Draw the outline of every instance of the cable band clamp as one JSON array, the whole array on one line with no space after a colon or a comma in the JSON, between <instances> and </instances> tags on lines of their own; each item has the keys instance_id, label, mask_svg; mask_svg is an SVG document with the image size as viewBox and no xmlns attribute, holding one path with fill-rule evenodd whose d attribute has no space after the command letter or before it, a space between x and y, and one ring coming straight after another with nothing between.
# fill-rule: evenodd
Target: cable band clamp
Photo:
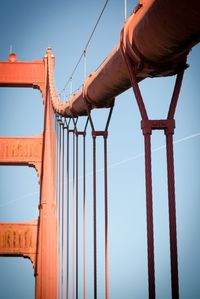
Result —
<instances>
[{"instance_id":1,"label":"cable band clamp","mask_svg":"<svg viewBox=\"0 0 200 299\"><path fill-rule=\"evenodd\" d=\"M141 128L143 132L144 135L148 134L150 135L152 134L152 130L164 130L166 135L169 134L174 134L175 124L175 120L173 119L166 119L162 120L162 119L160 120L142 120L141 123Z\"/></svg>"}]
</instances>

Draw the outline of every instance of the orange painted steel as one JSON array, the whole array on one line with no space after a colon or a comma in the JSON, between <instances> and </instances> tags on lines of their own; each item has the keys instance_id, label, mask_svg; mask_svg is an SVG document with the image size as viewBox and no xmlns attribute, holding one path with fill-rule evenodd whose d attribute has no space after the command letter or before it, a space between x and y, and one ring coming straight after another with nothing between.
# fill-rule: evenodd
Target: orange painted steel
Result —
<instances>
[{"instance_id":1,"label":"orange painted steel","mask_svg":"<svg viewBox=\"0 0 200 299\"><path fill-rule=\"evenodd\" d=\"M133 70L135 69L138 82L148 77L175 75L182 66L182 61L192 47L200 41L200 4L199 0L195 0L188 2L188 0L167 0L143 0L137 5L132 14L127 20L122 31L121 40L125 48L127 55L131 58ZM96 71L90 74L84 83L82 91L75 94L64 104L61 103L56 93L53 78L53 66L52 55L50 51L47 53L48 59L48 73L50 85L50 92L54 109L60 114L67 117L86 115L87 111L85 101L86 100L91 108L97 108L110 107L115 97L127 89L131 86L129 75L123 57L119 43L112 51Z\"/></svg>"},{"instance_id":2,"label":"orange painted steel","mask_svg":"<svg viewBox=\"0 0 200 299\"><path fill-rule=\"evenodd\" d=\"M56 157L55 152L56 138L54 124L54 115L48 91L48 80L45 87L47 91L45 101L44 129L42 163L40 197L40 213L38 231L38 255L36 267L36 299L55 299L57 292L57 269L58 265L57 256L58 236L57 231L58 227L56 211L56 200L55 196L56 192L55 180L56 166ZM46 64L46 58L45 60L45 66Z\"/></svg>"},{"instance_id":3,"label":"orange painted steel","mask_svg":"<svg viewBox=\"0 0 200 299\"><path fill-rule=\"evenodd\" d=\"M36 260L36 252L37 230L37 221L31 221L33 222L15 223L0 223L0 256L21 256L27 258L29 258L33 264L34 269L35 268Z\"/></svg>"},{"instance_id":4,"label":"orange painted steel","mask_svg":"<svg viewBox=\"0 0 200 299\"><path fill-rule=\"evenodd\" d=\"M38 89L43 93L45 90L45 81L46 71L44 65L44 59L38 60L37 60L30 62L19 61L11 59L12 55L16 55L13 53L11 53L8 58L8 61L1 61L0 64L0 87L30 87Z\"/></svg>"},{"instance_id":5,"label":"orange painted steel","mask_svg":"<svg viewBox=\"0 0 200 299\"><path fill-rule=\"evenodd\" d=\"M88 109L108 107L112 106L115 97L131 86L129 74L122 55L121 46L123 46L125 53L129 58L136 75L137 82L149 77L175 75L182 67L186 67L184 59L192 47L200 41L200 2L196 0L191 1L188 5L188 0L142 0L136 7L131 16L127 20L121 33L120 41L96 71L88 76L83 85L83 90L75 94L64 104L60 102L55 90L53 74L54 66L54 57L49 47L44 59L27 62L20 62L14 53L10 54L8 61L0 62L0 87L28 87L40 89L45 106L44 125L44 133L39 136L27 138L6 137L0 139L0 164L13 165L33 165L40 174L40 193L39 218L37 222L19 223L0 223L0 255L11 255L28 256L33 262L35 270L36 284L36 299L55 299L57 291L59 267L58 258L58 226L56 208L56 196L55 175L56 171L55 150L56 142L54 124L54 112L66 117L88 115ZM18 235L22 236L19 241ZM108 233L105 231L106 239ZM7 232L9 227L9 235Z\"/></svg>"},{"instance_id":6,"label":"orange painted steel","mask_svg":"<svg viewBox=\"0 0 200 299\"><path fill-rule=\"evenodd\" d=\"M47 58L45 55L44 59L31 62L18 62L14 53L9 55L9 61L5 62L0 62L0 87L30 87L39 89L42 94L43 101L45 105L44 126L44 133L37 136L29 137L0 137L0 165L24 165L35 167L39 174L40 192L39 217L37 221L33 221L25 223L0 223L0 255L28 257L33 262L36 282L35 287L35 295L36 299L56 299L58 266L57 256L58 236L57 232L58 226L56 213L55 170L56 166L55 155L55 146L56 142L54 124L54 114L48 90L47 69Z\"/></svg>"},{"instance_id":7,"label":"orange painted steel","mask_svg":"<svg viewBox=\"0 0 200 299\"><path fill-rule=\"evenodd\" d=\"M0 137L0 165L22 165L20 166L26 165L35 168L37 172L38 176L38 180L40 181L41 170L42 154L42 146L43 138L42 134L40 135L29 137Z\"/></svg>"}]
</instances>

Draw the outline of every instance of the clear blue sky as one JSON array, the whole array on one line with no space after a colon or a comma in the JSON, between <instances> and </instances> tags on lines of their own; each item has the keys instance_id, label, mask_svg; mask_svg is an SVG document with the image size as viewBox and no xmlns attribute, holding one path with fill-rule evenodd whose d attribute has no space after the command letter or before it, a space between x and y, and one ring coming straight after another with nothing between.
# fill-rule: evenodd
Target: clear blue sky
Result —
<instances>
[{"instance_id":1,"label":"clear blue sky","mask_svg":"<svg viewBox=\"0 0 200 299\"><path fill-rule=\"evenodd\" d=\"M144 175L143 138L140 128L140 117L132 91L129 90L117 98L111 123L108 152L109 158L109 206L110 260L110 299L147 299L146 229ZM11 2L2 0L0 14L0 37L0 60L7 60L11 44L19 60L32 60L42 58L47 47L51 46L56 59L55 72L55 81L57 90L62 89L83 49L105 1L86 1L20 0ZM189 56L190 68L186 71L176 114L176 130L174 138L176 189L180 283L181 299L200 299L200 236L199 232L200 190L200 159L199 155L200 145L200 101L199 97L200 87L200 46L196 46ZM153 154L153 184L155 227L156 281L157 298L164 299L170 298L170 272L166 175L166 164L164 144L165 140L162 132L154 132L152 142ZM23 167L6 167L0 166L0 221L26 221L35 219L38 214L37 208L39 187L34 169ZM38 134L43 131L43 108L41 96L38 90L0 88L0 136L26 136ZM87 65L87 73L95 70L119 40L120 31L123 25L123 0L110 0L104 15L88 50ZM30 262L21 258L6 258L0 257L0 299L34 299L34 283L32 266ZM141 83L142 92L151 118L165 118L175 78L162 78L160 79L148 79ZM98 228L100 233L98 267L99 298L103 299L104 277L103 272L102 211L102 173L100 170L98 180ZM92 298L92 287L91 262L89 254L91 248L88 248L88 299ZM93 111L97 128L103 126L106 111ZM74 90L83 82L83 65L82 63L73 80ZM127 0L129 15L137 1ZM88 194L88 212L91 216L92 195ZM98 169L102 169L102 160L99 149ZM88 166L87 173L91 172L92 166L88 156ZM92 187L88 182L88 193ZM88 227L92 223L89 218Z\"/></svg>"}]
</instances>

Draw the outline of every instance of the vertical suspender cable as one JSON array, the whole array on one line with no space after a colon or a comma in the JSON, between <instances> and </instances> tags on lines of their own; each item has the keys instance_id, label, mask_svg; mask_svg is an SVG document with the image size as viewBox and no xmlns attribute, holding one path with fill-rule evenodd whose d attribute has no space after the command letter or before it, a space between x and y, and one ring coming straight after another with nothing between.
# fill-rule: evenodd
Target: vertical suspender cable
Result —
<instances>
[{"instance_id":1,"label":"vertical suspender cable","mask_svg":"<svg viewBox=\"0 0 200 299\"><path fill-rule=\"evenodd\" d=\"M169 220L170 238L170 242L171 264L171 271L172 293L172 298L174 299L178 299L179 297L179 293L178 272L178 265L177 244L176 219L176 214L175 195L174 174L174 168L173 147L173 134L166 134L166 138L167 160L168 184L168 191L169 213Z\"/></svg>"},{"instance_id":2,"label":"vertical suspender cable","mask_svg":"<svg viewBox=\"0 0 200 299\"><path fill-rule=\"evenodd\" d=\"M88 117L87 119L83 134L83 299L86 299L86 131L88 123Z\"/></svg>"},{"instance_id":3,"label":"vertical suspender cable","mask_svg":"<svg viewBox=\"0 0 200 299\"><path fill-rule=\"evenodd\" d=\"M94 125L92 120L91 115L88 108L88 118L90 122L92 130L93 144L93 229L94 237L93 235L94 249L94 299L97 299L97 229L96 208L96 137L99 136L103 136L104 138L104 187L105 215L105 287L106 299L110 298L109 297L109 286L108 263L108 196L107 173L107 144L108 128L110 121L113 109L113 105L111 106L106 125L104 131L95 131Z\"/></svg>"},{"instance_id":4,"label":"vertical suspender cable","mask_svg":"<svg viewBox=\"0 0 200 299\"><path fill-rule=\"evenodd\" d=\"M86 56L87 52L86 51L88 50L84 49L84 82L86 80L87 72L87 65L86 62L87 64L86 60Z\"/></svg>"},{"instance_id":5,"label":"vertical suspender cable","mask_svg":"<svg viewBox=\"0 0 200 299\"><path fill-rule=\"evenodd\" d=\"M59 203L59 124L58 117L56 117L56 167L57 165L56 170L56 176L57 180L56 187L56 191L57 207L57 213L58 215Z\"/></svg>"},{"instance_id":6,"label":"vertical suspender cable","mask_svg":"<svg viewBox=\"0 0 200 299\"><path fill-rule=\"evenodd\" d=\"M59 240L60 247L59 251L60 255L59 263L60 267L60 273L61 277L60 284L60 297L63 298L63 213L62 209L63 201L63 183L64 177L63 158L63 124L61 118L59 121L59 166L58 177L59 195L58 193L59 200L58 204L59 204L58 214L59 220Z\"/></svg>"},{"instance_id":7,"label":"vertical suspender cable","mask_svg":"<svg viewBox=\"0 0 200 299\"><path fill-rule=\"evenodd\" d=\"M107 180L108 182L107 175L107 136L104 136L104 180L105 196L104 194L105 200L105 290L106 288L105 294L106 294L105 298L108 299L109 299L109 272L108 274L109 267L108 263L109 259L108 254L108 187Z\"/></svg>"},{"instance_id":8,"label":"vertical suspender cable","mask_svg":"<svg viewBox=\"0 0 200 299\"><path fill-rule=\"evenodd\" d=\"M61 138L62 138L61 133L61 121L60 119L59 126L59 227L61 230L61 177L62 173L61 164L61 159L62 155L61 153L62 149Z\"/></svg>"},{"instance_id":9,"label":"vertical suspender cable","mask_svg":"<svg viewBox=\"0 0 200 299\"><path fill-rule=\"evenodd\" d=\"M59 153L58 170L58 210L59 228L59 269L60 269L61 263L61 251L60 253L61 246L60 241L61 223L61 183L60 185L61 177L61 119L59 119ZM62 275L61 270L59 270L59 296L61 293L61 288L62 286L60 278L62 278Z\"/></svg>"},{"instance_id":10,"label":"vertical suspender cable","mask_svg":"<svg viewBox=\"0 0 200 299\"><path fill-rule=\"evenodd\" d=\"M104 191L105 211L105 298L108 299L109 299L109 254L108 249L109 251L108 242L108 181L107 162L107 145L108 129L110 122L113 110L113 106L112 106L109 113L103 137L104 137Z\"/></svg>"},{"instance_id":11,"label":"vertical suspender cable","mask_svg":"<svg viewBox=\"0 0 200 299\"><path fill-rule=\"evenodd\" d=\"M179 299L179 289L178 266L178 262L177 243L176 220L176 215L175 192L174 168L173 144L173 140L174 128L170 128L172 129L165 130L166 140L167 162L168 184L168 194L169 216L170 243L171 267L171 272L172 294L172 299ZM178 73L175 84L174 90L171 101L168 113L168 119L173 121L178 100L184 73L184 69Z\"/></svg>"},{"instance_id":12,"label":"vertical suspender cable","mask_svg":"<svg viewBox=\"0 0 200 299\"><path fill-rule=\"evenodd\" d=\"M58 211L59 227L59 232L60 230L60 177L61 161L61 139L60 141L61 137L61 131L60 120L59 118L58 125Z\"/></svg>"},{"instance_id":13,"label":"vertical suspender cable","mask_svg":"<svg viewBox=\"0 0 200 299\"><path fill-rule=\"evenodd\" d=\"M74 239L75 227L74 221L75 219L74 214L75 206L74 208L75 192L75 135L73 131L73 137L72 154L73 158L72 159L72 182L73 186L72 195L72 299L74 299L74 284L75 266L75 260L74 249L75 237Z\"/></svg>"},{"instance_id":14,"label":"vertical suspender cable","mask_svg":"<svg viewBox=\"0 0 200 299\"><path fill-rule=\"evenodd\" d=\"M61 126L62 135L61 138L62 148L61 153L62 157L61 174L61 276L61 284L62 288L61 292L61 298L65 299L64 298L64 124L62 121Z\"/></svg>"},{"instance_id":15,"label":"vertical suspender cable","mask_svg":"<svg viewBox=\"0 0 200 299\"><path fill-rule=\"evenodd\" d=\"M70 77L70 98L72 96L73 90L72 77Z\"/></svg>"},{"instance_id":16,"label":"vertical suspender cable","mask_svg":"<svg viewBox=\"0 0 200 299\"><path fill-rule=\"evenodd\" d=\"M86 299L86 147L85 134L83 137L83 295L83 299Z\"/></svg>"},{"instance_id":17,"label":"vertical suspender cable","mask_svg":"<svg viewBox=\"0 0 200 299\"><path fill-rule=\"evenodd\" d=\"M146 186L147 217L147 228L148 250L148 264L149 294L149 298L155 299L155 281L154 258L153 222L152 193L151 157L151 137L152 129L161 129L165 131L166 138L167 156L168 189L169 213L170 246L171 264L172 299L179 299L178 267L177 247L176 226L175 190L174 177L173 143L173 136L175 124L174 120L174 116L182 82L184 71L186 64L186 56L181 62L180 67L181 71L178 73L169 109L167 119L161 121L157 119L153 121L149 120L136 78L135 71L132 67L130 59L123 44L123 30L121 33L121 48L123 56L129 72L131 82L142 119L142 127L145 140L145 164Z\"/></svg>"},{"instance_id":18,"label":"vertical suspender cable","mask_svg":"<svg viewBox=\"0 0 200 299\"><path fill-rule=\"evenodd\" d=\"M124 21L126 21L127 17L127 0L124 0Z\"/></svg>"},{"instance_id":19,"label":"vertical suspender cable","mask_svg":"<svg viewBox=\"0 0 200 299\"><path fill-rule=\"evenodd\" d=\"M97 299L97 249L96 230L96 137L94 125L93 123L89 109L87 105L87 102L85 102L86 104L88 116L88 120L89 119L92 131L93 147L93 253L94 271L93 273L94 277L94 299Z\"/></svg>"},{"instance_id":20,"label":"vertical suspender cable","mask_svg":"<svg viewBox=\"0 0 200 299\"><path fill-rule=\"evenodd\" d=\"M154 299L155 297L155 280L154 259L154 244L153 223L153 213L152 192L152 180L151 159L151 134L148 133L144 135L145 151L145 166L146 188L146 202L147 224L147 239L148 261L148 271L149 293L149 299Z\"/></svg>"},{"instance_id":21,"label":"vertical suspender cable","mask_svg":"<svg viewBox=\"0 0 200 299\"><path fill-rule=\"evenodd\" d=\"M60 168L59 191L59 210L60 228L60 237L59 241L60 245L60 273L61 277L60 286L60 295L61 299L64 299L62 298L63 286L63 276L62 259L62 120L61 118L60 125L60 158L59 160L60 164Z\"/></svg>"},{"instance_id":22,"label":"vertical suspender cable","mask_svg":"<svg viewBox=\"0 0 200 299\"><path fill-rule=\"evenodd\" d=\"M66 127L67 131L67 141L66 156L67 154L66 161L67 165L66 166L67 170L66 168L66 299L70 298L69 297L69 121Z\"/></svg>"},{"instance_id":23,"label":"vertical suspender cable","mask_svg":"<svg viewBox=\"0 0 200 299\"><path fill-rule=\"evenodd\" d=\"M78 233L78 201L78 174L79 176L78 169L79 168L78 161L78 140L79 136L77 130L76 131L76 299L78 299L78 236L79 238Z\"/></svg>"},{"instance_id":24,"label":"vertical suspender cable","mask_svg":"<svg viewBox=\"0 0 200 299\"><path fill-rule=\"evenodd\" d=\"M11 44L10 46L10 50L9 54L13 53L13 48Z\"/></svg>"},{"instance_id":25,"label":"vertical suspender cable","mask_svg":"<svg viewBox=\"0 0 200 299\"><path fill-rule=\"evenodd\" d=\"M96 137L97 136L93 135L93 231L94 255L94 299L97 299L97 249L96 230Z\"/></svg>"},{"instance_id":26,"label":"vertical suspender cable","mask_svg":"<svg viewBox=\"0 0 200 299\"><path fill-rule=\"evenodd\" d=\"M152 195L152 185L151 162L151 131L145 133L143 129L145 148L145 167L146 189L146 203L147 225L147 249L148 257L147 255L148 261L148 279L149 299L155 299L155 280L154 257L154 243L153 222L153 218ZM131 61L126 52L125 47L123 43L123 36L124 32L122 29L121 34L120 44L125 63L127 67L129 73L130 79L135 96L141 116L142 120L148 120L148 116L138 84L135 75L135 71L132 67Z\"/></svg>"},{"instance_id":27,"label":"vertical suspender cable","mask_svg":"<svg viewBox=\"0 0 200 299\"><path fill-rule=\"evenodd\" d=\"M59 218L59 183L59 130L58 115L56 115L56 212L59 220ZM57 275L57 299L59 299L60 295L59 290L59 283L60 285L59 278L59 268L58 266ZM59 223L57 223L57 231L58 241L59 239ZM57 247L57 258L59 262L59 244Z\"/></svg>"}]
</instances>

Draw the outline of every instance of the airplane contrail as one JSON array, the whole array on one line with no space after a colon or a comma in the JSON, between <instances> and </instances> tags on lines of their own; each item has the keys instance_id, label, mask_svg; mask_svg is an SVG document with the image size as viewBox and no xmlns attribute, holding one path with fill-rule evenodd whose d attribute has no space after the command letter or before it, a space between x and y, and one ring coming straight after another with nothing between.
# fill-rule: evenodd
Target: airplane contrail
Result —
<instances>
[{"instance_id":1,"label":"airplane contrail","mask_svg":"<svg viewBox=\"0 0 200 299\"><path fill-rule=\"evenodd\" d=\"M136 160L140 158L144 157L144 152L140 152L142 153L139 153L126 159L107 165L110 170L111 168L119 166L119 165L127 163L131 161ZM195 138L200 136L200 132L178 139L173 142L174 145L177 144L181 143L188 140ZM152 152L156 152L166 148L166 145L162 145L153 149L152 148ZM103 171L103 167L102 169L98 169L97 172L101 172ZM92 175L92 172L91 173Z\"/></svg>"},{"instance_id":2,"label":"airplane contrail","mask_svg":"<svg viewBox=\"0 0 200 299\"><path fill-rule=\"evenodd\" d=\"M2 204L0 204L0 207L3 207L19 201L23 200L27 198L29 198L36 195L39 195L39 192L31 192L33 193L29 193L22 196L16 199L14 199Z\"/></svg>"},{"instance_id":3,"label":"airplane contrail","mask_svg":"<svg viewBox=\"0 0 200 299\"><path fill-rule=\"evenodd\" d=\"M108 169L112 169L113 168L137 159L144 157L144 152L142 152L123 160L113 163L108 165ZM3 207L7 205L11 204L15 202L20 201L33 196L37 194L38 196L39 194L39 192L34 192L25 195L17 199L11 200L5 203L0 205L0 207ZM198 133L192 134L188 136L178 139L173 142L174 145L177 144L184 142L197 137L200 137L200 132ZM162 145L153 149L152 148L152 152L156 152L166 148L166 145ZM102 168L97 170L98 173L103 172L104 169ZM87 172L87 176L90 176L94 173L92 172L88 173ZM78 177L81 178L82 178L82 176Z\"/></svg>"}]
</instances>

